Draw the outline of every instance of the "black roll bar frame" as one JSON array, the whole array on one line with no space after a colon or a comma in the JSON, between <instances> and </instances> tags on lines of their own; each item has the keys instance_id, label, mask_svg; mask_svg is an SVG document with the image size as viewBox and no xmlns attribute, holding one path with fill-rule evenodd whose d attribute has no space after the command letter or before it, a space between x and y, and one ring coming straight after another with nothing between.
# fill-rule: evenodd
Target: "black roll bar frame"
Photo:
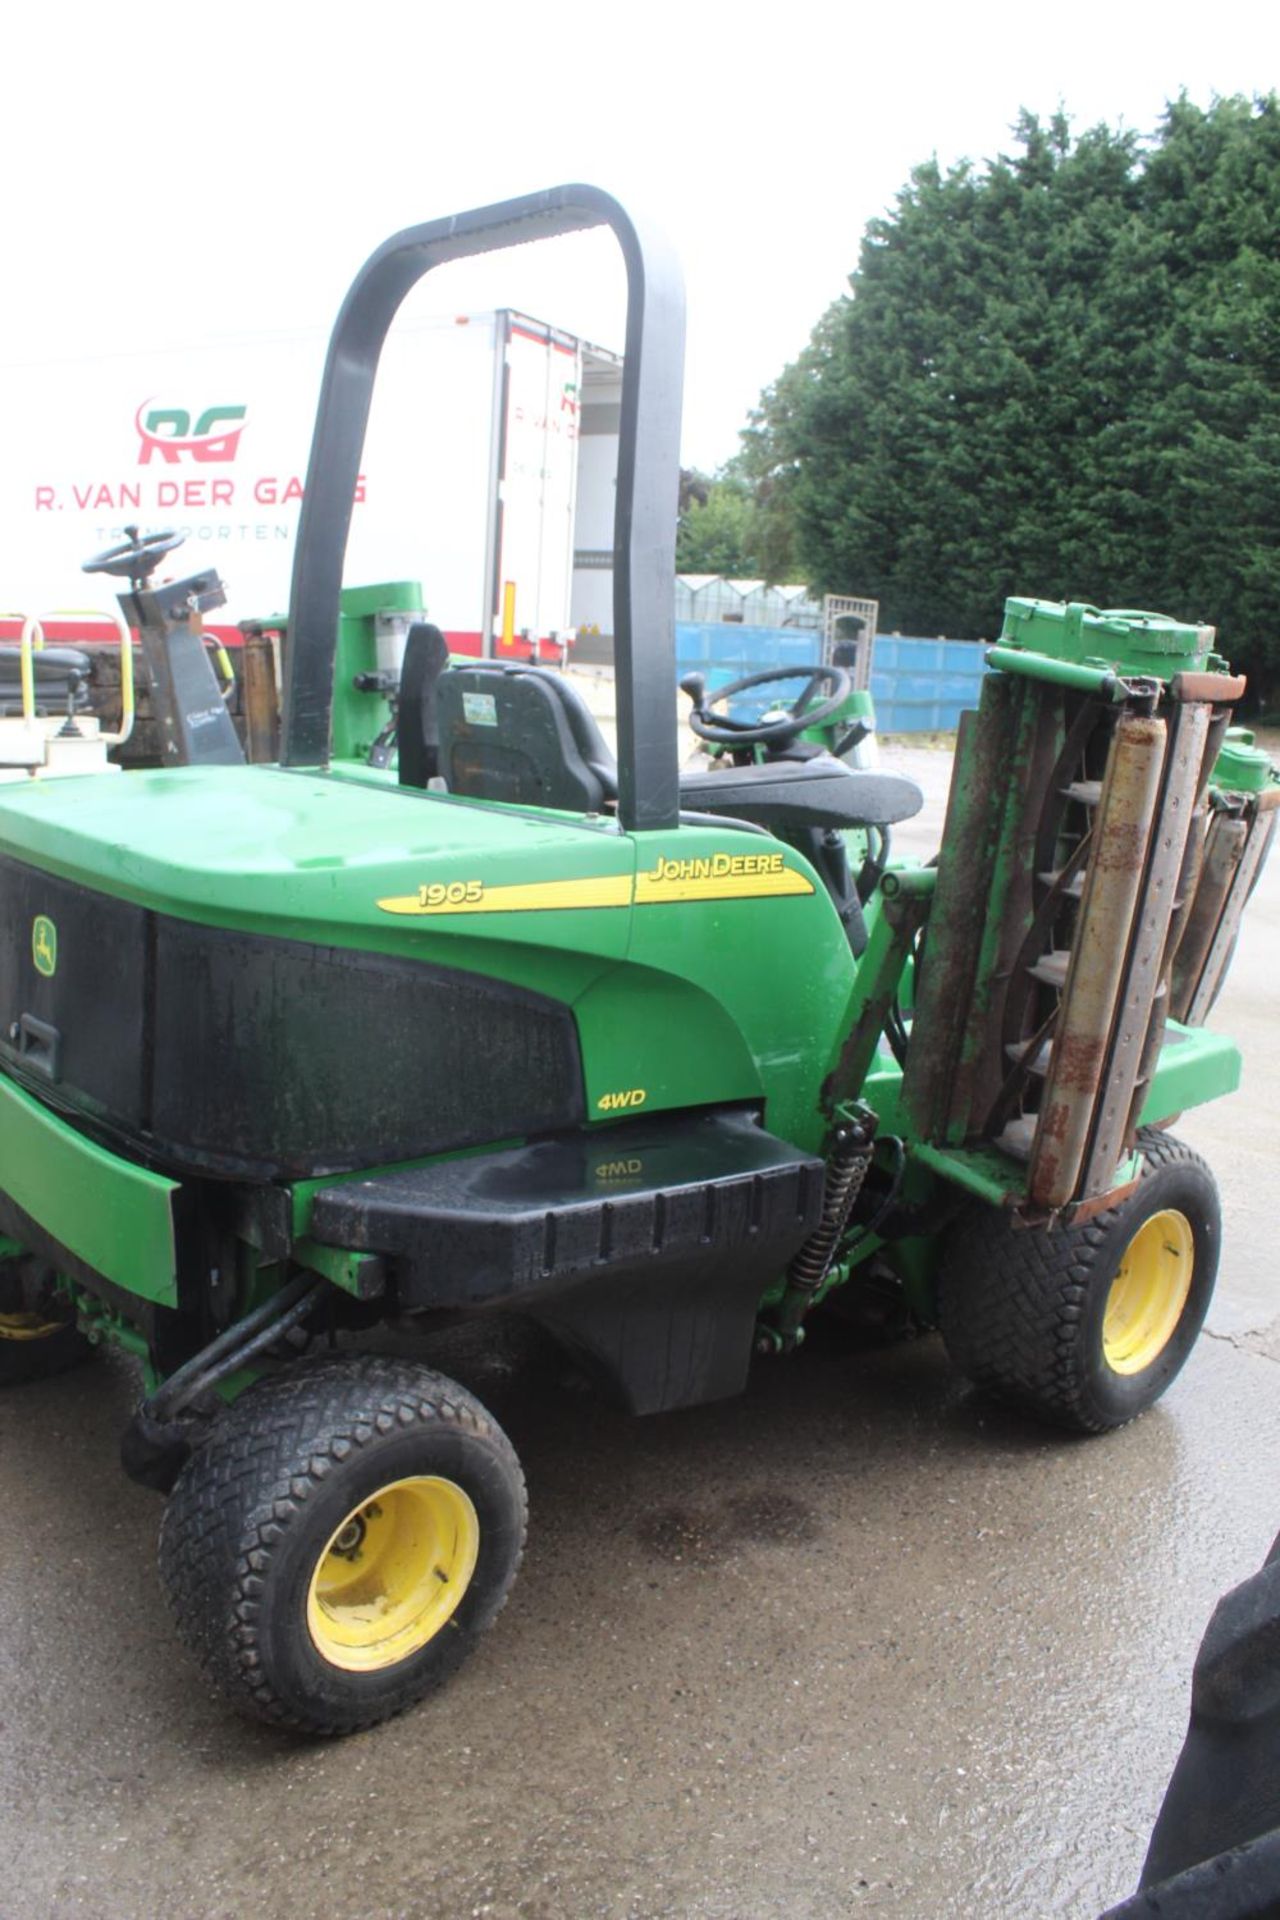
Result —
<instances>
[{"instance_id":1,"label":"black roll bar frame","mask_svg":"<svg viewBox=\"0 0 1280 1920\"><path fill-rule=\"evenodd\" d=\"M378 247L354 280L335 323L323 374L294 560L283 678L282 764L323 768L330 758L333 688L343 565L375 376L386 334L405 296L433 268L454 260L603 225L612 229L625 259L628 296L614 531L614 636L617 690L620 824L628 831L674 828L679 823L678 758L675 712L674 566L684 345L684 295L679 265L664 239L597 187L568 184L405 229Z\"/></svg>"}]
</instances>

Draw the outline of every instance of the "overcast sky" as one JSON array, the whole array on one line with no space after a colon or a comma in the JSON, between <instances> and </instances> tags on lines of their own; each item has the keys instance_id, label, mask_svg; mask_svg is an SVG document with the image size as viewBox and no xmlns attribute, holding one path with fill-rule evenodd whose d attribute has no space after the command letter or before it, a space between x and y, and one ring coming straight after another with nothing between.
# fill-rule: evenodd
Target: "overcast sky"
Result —
<instances>
[{"instance_id":1,"label":"overcast sky","mask_svg":"<svg viewBox=\"0 0 1280 1920\"><path fill-rule=\"evenodd\" d=\"M33 8L6 29L4 259L0 360L42 359L295 325L328 327L355 268L390 231L427 218L569 179L590 180L646 207L670 234L685 265L689 318L684 457L708 468L726 459L759 392L801 348L821 311L844 288L866 220L887 208L912 167L935 151L943 162L999 152L1020 106L1150 131L1169 96L1265 92L1279 84L1280 8L1231 0L1152 6L1090 0L1050 9L1015 0L862 6L649 1L555 9L501 0L370 0L346 6L141 1L128 7ZM428 304L438 311L511 304L609 346L621 346L621 273L603 236L587 236L435 274Z\"/></svg>"}]
</instances>

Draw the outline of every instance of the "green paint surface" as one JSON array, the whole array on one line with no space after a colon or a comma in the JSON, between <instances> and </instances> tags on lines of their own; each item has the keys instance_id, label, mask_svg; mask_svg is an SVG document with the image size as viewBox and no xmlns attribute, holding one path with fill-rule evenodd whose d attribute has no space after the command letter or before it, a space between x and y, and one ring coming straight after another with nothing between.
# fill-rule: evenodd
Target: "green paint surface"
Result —
<instances>
[{"instance_id":1,"label":"green paint surface","mask_svg":"<svg viewBox=\"0 0 1280 1920\"><path fill-rule=\"evenodd\" d=\"M631 873L635 848L614 824L465 801L362 779L260 766L143 770L114 781L94 780L91 807L81 780L38 782L0 789L0 838L12 856L94 889L189 921L468 967L572 998L587 981L581 965L561 965L555 955L621 959L628 941L626 912L525 913L415 917L388 912L379 901L415 895L422 885L483 880L485 887ZM529 979L528 947L547 951L545 983Z\"/></svg>"},{"instance_id":2,"label":"green paint surface","mask_svg":"<svg viewBox=\"0 0 1280 1920\"><path fill-rule=\"evenodd\" d=\"M1260 793L1274 785L1278 777L1267 752L1256 744L1254 732L1242 727L1230 727L1227 731L1211 775L1211 785L1229 792Z\"/></svg>"},{"instance_id":3,"label":"green paint surface","mask_svg":"<svg viewBox=\"0 0 1280 1920\"><path fill-rule=\"evenodd\" d=\"M1167 1120L1193 1106L1203 1104L1236 1091L1241 1081L1242 1056L1235 1041L1204 1028L1188 1028L1169 1020L1165 1039L1139 1119L1139 1125L1148 1126Z\"/></svg>"},{"instance_id":4,"label":"green paint surface","mask_svg":"<svg viewBox=\"0 0 1280 1920\"><path fill-rule=\"evenodd\" d=\"M595 1031L609 1044L618 1086L655 1084L647 1108L762 1098L769 1130L803 1148L814 1149L826 1131L819 1093L838 1049L853 989L855 965L844 933L824 885L799 853L786 849L786 865L808 879L813 891L789 897L700 901L635 908L626 969L601 995L598 1009L586 1005L579 1014L594 1115L590 1086L603 1078L592 1059ZM778 842L728 829L683 827L675 832L635 835L639 872L652 868L662 854L684 859L782 849Z\"/></svg>"},{"instance_id":5,"label":"green paint surface","mask_svg":"<svg viewBox=\"0 0 1280 1920\"><path fill-rule=\"evenodd\" d=\"M769 1130L808 1150L820 1149L827 1126L822 1092L853 1019L880 988L888 992L901 965L879 900L868 914L871 945L858 970L826 890L800 854L768 838L713 825L626 836L611 818L580 818L403 790L384 776L247 767L140 772L112 780L35 782L0 789L0 837L11 855L84 886L192 922L420 960L521 984L572 1008L581 1041L586 1119L597 1127L644 1112L735 1102L759 1104ZM95 1146L7 1081L0 1080L0 1163L7 1192L93 1269L142 1297L176 1303L172 1202L175 1185ZM1239 1078L1239 1052L1218 1035L1178 1031L1162 1052L1142 1118L1151 1121L1232 1090ZM666 862L704 863L762 853L778 857L794 892L653 898L652 881ZM905 1192L924 1199L920 1184L942 1176L992 1200L1021 1184L1021 1167L988 1150L979 1159L957 1139L914 1158ZM882 1132L910 1135L899 1070L882 1044L873 1049L862 1092L881 1115ZM1000 885L1016 865L1014 823L1003 804L973 823ZM332 1177L295 1188L295 1232L306 1233L314 1190ZM339 1285L359 1288L359 1272L339 1253L324 1268ZM984 968L994 965L989 901L975 933Z\"/></svg>"},{"instance_id":6,"label":"green paint surface","mask_svg":"<svg viewBox=\"0 0 1280 1920\"><path fill-rule=\"evenodd\" d=\"M93 809L85 808L80 781L34 783L0 797L0 835L13 855L81 884L190 921L432 962L530 987L572 1007L579 1023L590 1119L622 1117L605 1100L642 1091L644 1110L763 1098L773 1130L806 1146L821 1132L817 1090L829 1068L853 987L854 962L828 895L801 855L761 836L710 826L628 837L611 820L529 812L331 774L248 767L145 772L95 785ZM785 896L643 900L643 882L667 860L710 861L776 854L802 890ZM425 890L442 889L446 911L394 911L382 902L411 902ZM509 887L546 890L523 910L487 910ZM482 887L485 911L448 910L449 889ZM611 883L612 905L566 905L591 882Z\"/></svg>"},{"instance_id":7,"label":"green paint surface","mask_svg":"<svg viewBox=\"0 0 1280 1920\"><path fill-rule=\"evenodd\" d=\"M171 1199L177 1184L116 1157L83 1137L0 1074L0 1167L5 1191L19 1208L40 1223L79 1259L111 1281L154 1302L176 1306L176 1267Z\"/></svg>"},{"instance_id":8,"label":"green paint surface","mask_svg":"<svg viewBox=\"0 0 1280 1920\"><path fill-rule=\"evenodd\" d=\"M1168 679L1181 672L1203 672L1210 663L1214 635L1213 628L1182 622L1157 613L1131 610L1102 610L1085 603L1063 603L1010 597L1006 602L1000 643L1067 664L1103 666L1130 675Z\"/></svg>"}]
</instances>

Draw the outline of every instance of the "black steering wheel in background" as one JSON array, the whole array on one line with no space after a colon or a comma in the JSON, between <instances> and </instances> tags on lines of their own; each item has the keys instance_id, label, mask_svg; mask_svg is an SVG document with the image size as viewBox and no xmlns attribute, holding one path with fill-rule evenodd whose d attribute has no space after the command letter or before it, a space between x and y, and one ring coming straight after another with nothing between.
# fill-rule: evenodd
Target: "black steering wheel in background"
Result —
<instances>
[{"instance_id":1,"label":"black steering wheel in background","mask_svg":"<svg viewBox=\"0 0 1280 1920\"><path fill-rule=\"evenodd\" d=\"M143 582L165 556L183 543L184 535L174 531L160 531L140 537L138 527L126 527L125 532L129 537L122 543L104 550L82 563L82 571L127 578L132 582Z\"/></svg>"},{"instance_id":2,"label":"black steering wheel in background","mask_svg":"<svg viewBox=\"0 0 1280 1920\"><path fill-rule=\"evenodd\" d=\"M696 673L688 675L679 683L694 703L688 724L698 737L712 744L735 747L759 744L777 746L791 742L805 730L831 717L846 702L853 688L850 673L837 666L819 665L763 670L728 683L707 699L704 676ZM712 715L709 710L759 686L804 678L807 682L781 719L753 723L735 721L728 714ZM810 707L807 703L819 688L830 688L826 697Z\"/></svg>"}]
</instances>

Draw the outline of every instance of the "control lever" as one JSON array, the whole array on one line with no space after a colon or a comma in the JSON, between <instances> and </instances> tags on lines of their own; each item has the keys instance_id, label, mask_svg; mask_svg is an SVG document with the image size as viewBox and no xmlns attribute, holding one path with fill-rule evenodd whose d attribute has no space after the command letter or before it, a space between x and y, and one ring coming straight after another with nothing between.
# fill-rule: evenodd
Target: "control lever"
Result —
<instances>
[{"instance_id":1,"label":"control lever","mask_svg":"<svg viewBox=\"0 0 1280 1920\"><path fill-rule=\"evenodd\" d=\"M82 730L76 719L76 712L84 682L85 675L74 669L67 674L67 693L66 716L58 732L58 738L83 738Z\"/></svg>"},{"instance_id":2,"label":"control lever","mask_svg":"<svg viewBox=\"0 0 1280 1920\"><path fill-rule=\"evenodd\" d=\"M679 683L679 689L690 698L695 712L700 714L704 706L706 695L706 684L705 677L702 673L694 671L684 676Z\"/></svg>"}]
</instances>

